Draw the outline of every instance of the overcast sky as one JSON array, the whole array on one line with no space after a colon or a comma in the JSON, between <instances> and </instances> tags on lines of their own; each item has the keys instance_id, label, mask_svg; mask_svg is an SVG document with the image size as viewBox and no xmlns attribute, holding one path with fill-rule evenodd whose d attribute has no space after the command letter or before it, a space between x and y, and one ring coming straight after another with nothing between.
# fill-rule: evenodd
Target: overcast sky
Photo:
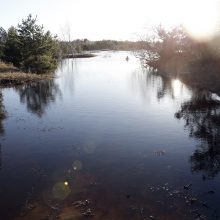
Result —
<instances>
[{"instance_id":1,"label":"overcast sky","mask_svg":"<svg viewBox=\"0 0 220 220\"><path fill-rule=\"evenodd\" d=\"M12 25L16 25L30 13L38 16L38 23L44 25L46 29L48 29L62 37L61 30L65 30L70 26L73 39L81 38L87 38L91 40L102 39L106 39L129 40L137 38L137 36L147 31L147 28L160 23L167 25L173 25L179 22L183 17L183 11L190 7L189 3L194 0L113 0L0 0L0 26L2 26L6 29Z\"/></svg>"}]
</instances>

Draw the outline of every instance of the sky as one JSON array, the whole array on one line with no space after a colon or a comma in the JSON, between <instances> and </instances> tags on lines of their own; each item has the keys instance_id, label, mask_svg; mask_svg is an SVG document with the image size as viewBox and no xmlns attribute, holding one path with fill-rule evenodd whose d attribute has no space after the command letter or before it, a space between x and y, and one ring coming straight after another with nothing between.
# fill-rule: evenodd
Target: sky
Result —
<instances>
[{"instance_id":1,"label":"sky","mask_svg":"<svg viewBox=\"0 0 220 220\"><path fill-rule=\"evenodd\" d=\"M49 29L52 33L56 34L61 38L67 38L68 32L71 32L71 40L76 39L81 39L86 38L90 40L114 39L117 40L133 40L138 39L146 33L154 26L161 24L165 26L172 26L183 21L188 23L189 29L198 29L197 31L204 29L204 21L210 33L210 25L216 17L216 8L220 13L220 7L219 0L0 0L0 26L6 29L12 25L16 25L30 13L38 18L38 23L44 25L45 29ZM211 17L208 24L204 19L204 13L207 17ZM203 24L199 26L201 19Z\"/></svg>"}]
</instances>

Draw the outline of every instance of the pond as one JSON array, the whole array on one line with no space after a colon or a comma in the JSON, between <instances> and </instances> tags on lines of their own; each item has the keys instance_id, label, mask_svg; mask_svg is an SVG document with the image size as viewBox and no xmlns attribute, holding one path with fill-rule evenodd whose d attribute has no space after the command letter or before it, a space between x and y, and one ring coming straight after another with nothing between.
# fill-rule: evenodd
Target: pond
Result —
<instances>
[{"instance_id":1,"label":"pond","mask_svg":"<svg viewBox=\"0 0 220 220\"><path fill-rule=\"evenodd\" d=\"M51 219L110 219L114 220L129 219L176 219L220 219L219 203L220 195L220 116L220 97L210 92L188 87L176 78L171 80L156 75L149 69L142 67L138 59L130 52L114 52L104 51L97 52L97 56L92 58L68 59L61 61L54 80L30 84L13 88L6 88L1 90L2 96L1 106L2 114L0 125L0 219L26 219L30 220Z\"/></svg>"}]
</instances>

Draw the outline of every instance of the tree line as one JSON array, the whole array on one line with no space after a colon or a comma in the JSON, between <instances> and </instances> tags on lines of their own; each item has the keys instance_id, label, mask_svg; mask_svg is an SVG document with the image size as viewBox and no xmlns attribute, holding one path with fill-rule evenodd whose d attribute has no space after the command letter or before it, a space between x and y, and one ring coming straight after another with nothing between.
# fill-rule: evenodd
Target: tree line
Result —
<instances>
[{"instance_id":1,"label":"tree line","mask_svg":"<svg viewBox=\"0 0 220 220\"><path fill-rule=\"evenodd\" d=\"M130 50L134 51L142 49L142 42L140 41L135 41L137 42L131 41L123 41L109 40L105 40L91 41L87 39L75 39L77 40L69 41L60 41L61 49L61 50L63 54L67 54L80 53L85 51L104 50L125 50L130 51Z\"/></svg>"}]
</instances>

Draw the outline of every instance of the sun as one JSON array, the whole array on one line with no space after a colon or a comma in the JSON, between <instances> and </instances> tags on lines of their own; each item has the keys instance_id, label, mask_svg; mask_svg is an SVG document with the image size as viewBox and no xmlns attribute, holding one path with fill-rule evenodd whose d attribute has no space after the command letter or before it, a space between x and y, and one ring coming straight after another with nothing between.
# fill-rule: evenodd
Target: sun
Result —
<instances>
[{"instance_id":1,"label":"sun","mask_svg":"<svg viewBox=\"0 0 220 220\"><path fill-rule=\"evenodd\" d=\"M209 39L216 35L218 29L220 31L220 0L165 0L167 1L161 0L154 0L158 3L156 4L161 5L160 9L158 6L158 12L160 12L155 15L155 19L157 17L163 26L167 27L171 27L180 24L184 26L191 36L199 40Z\"/></svg>"},{"instance_id":2,"label":"sun","mask_svg":"<svg viewBox=\"0 0 220 220\"><path fill-rule=\"evenodd\" d=\"M220 24L220 20L219 16L220 10L220 5L218 1L214 0L190 0L192 1L187 0L184 8L185 14L182 15L183 24L189 33L190 34L195 38L199 39L200 40L204 40L212 38L216 34Z\"/></svg>"}]
</instances>

